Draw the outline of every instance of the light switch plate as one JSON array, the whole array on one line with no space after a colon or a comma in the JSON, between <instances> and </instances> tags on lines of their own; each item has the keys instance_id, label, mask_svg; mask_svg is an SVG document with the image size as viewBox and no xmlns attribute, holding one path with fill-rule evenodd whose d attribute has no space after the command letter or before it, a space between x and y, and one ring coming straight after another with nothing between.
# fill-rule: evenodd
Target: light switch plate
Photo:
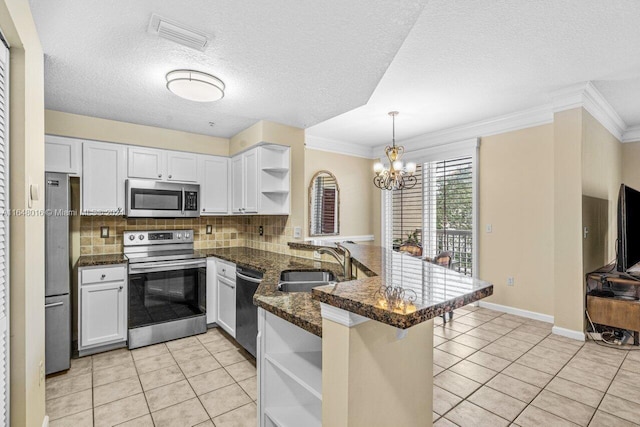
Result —
<instances>
[{"instance_id":1,"label":"light switch plate","mask_svg":"<svg viewBox=\"0 0 640 427\"><path fill-rule=\"evenodd\" d=\"M300 226L296 226L295 228L294 226L294 238L301 238L301 228Z\"/></svg>"},{"instance_id":2,"label":"light switch plate","mask_svg":"<svg viewBox=\"0 0 640 427\"><path fill-rule=\"evenodd\" d=\"M109 227L107 226L101 226L100 228L101 238L108 238L109 236Z\"/></svg>"}]
</instances>

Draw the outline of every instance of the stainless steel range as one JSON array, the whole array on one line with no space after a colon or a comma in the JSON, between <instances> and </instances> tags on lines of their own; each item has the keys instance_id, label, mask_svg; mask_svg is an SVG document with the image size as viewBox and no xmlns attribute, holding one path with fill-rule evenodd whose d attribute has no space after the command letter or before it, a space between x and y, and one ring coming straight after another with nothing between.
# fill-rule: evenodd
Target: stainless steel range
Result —
<instances>
[{"instance_id":1,"label":"stainless steel range","mask_svg":"<svg viewBox=\"0 0 640 427\"><path fill-rule=\"evenodd\" d=\"M206 332L206 259L194 252L193 230L162 230L160 231L125 231L124 236L124 252L129 261L128 345L130 349Z\"/></svg>"}]
</instances>

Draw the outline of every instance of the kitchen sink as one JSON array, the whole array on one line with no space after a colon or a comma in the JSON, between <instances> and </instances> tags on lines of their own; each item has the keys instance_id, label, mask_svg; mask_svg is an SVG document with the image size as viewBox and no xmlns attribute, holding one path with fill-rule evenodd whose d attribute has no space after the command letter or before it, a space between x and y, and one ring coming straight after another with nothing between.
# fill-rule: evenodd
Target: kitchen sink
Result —
<instances>
[{"instance_id":1,"label":"kitchen sink","mask_svg":"<svg viewBox=\"0 0 640 427\"><path fill-rule=\"evenodd\" d=\"M278 285L278 290L285 292L310 292L312 288L335 283L336 281L335 275L329 271L283 271L280 277L280 281Z\"/></svg>"}]
</instances>

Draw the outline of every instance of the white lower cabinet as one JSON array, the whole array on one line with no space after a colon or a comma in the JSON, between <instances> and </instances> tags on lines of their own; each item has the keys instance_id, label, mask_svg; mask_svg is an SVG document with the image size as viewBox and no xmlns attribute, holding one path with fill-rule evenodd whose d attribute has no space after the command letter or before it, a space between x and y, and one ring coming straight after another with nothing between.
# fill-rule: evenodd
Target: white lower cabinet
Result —
<instances>
[{"instance_id":1,"label":"white lower cabinet","mask_svg":"<svg viewBox=\"0 0 640 427\"><path fill-rule=\"evenodd\" d=\"M79 323L78 327L79 333L79 350L81 355L86 354L92 349L127 342L127 284L126 265L119 265L114 267L84 267L79 269Z\"/></svg>"},{"instance_id":2,"label":"white lower cabinet","mask_svg":"<svg viewBox=\"0 0 640 427\"><path fill-rule=\"evenodd\" d=\"M217 319L216 323L235 339L236 319L236 293L235 264L220 260L216 260L216 305Z\"/></svg>"},{"instance_id":3,"label":"white lower cabinet","mask_svg":"<svg viewBox=\"0 0 640 427\"><path fill-rule=\"evenodd\" d=\"M258 347L257 351L258 385L259 396L258 401L259 427L313 426L322 427L322 339L258 307Z\"/></svg>"}]
</instances>

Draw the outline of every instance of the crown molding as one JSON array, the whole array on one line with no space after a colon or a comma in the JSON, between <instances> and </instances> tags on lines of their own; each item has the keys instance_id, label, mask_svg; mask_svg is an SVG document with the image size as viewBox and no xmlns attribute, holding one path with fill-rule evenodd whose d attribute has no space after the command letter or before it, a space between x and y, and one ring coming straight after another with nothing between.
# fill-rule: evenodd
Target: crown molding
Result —
<instances>
[{"instance_id":1,"label":"crown molding","mask_svg":"<svg viewBox=\"0 0 640 427\"><path fill-rule=\"evenodd\" d=\"M553 123L553 108L549 105L544 105L517 112L508 114L456 127L430 133L424 134L398 142L404 146L406 151L415 151L420 149L452 143L475 138L494 135L546 124ZM379 146L374 148L374 152L380 152L384 151L384 146Z\"/></svg>"},{"instance_id":2,"label":"crown molding","mask_svg":"<svg viewBox=\"0 0 640 427\"><path fill-rule=\"evenodd\" d=\"M626 124L614 109L591 82L586 82L567 87L552 94L553 104L553 111L556 112L582 107L587 111L611 133L615 137L621 142L627 129Z\"/></svg>"},{"instance_id":3,"label":"crown molding","mask_svg":"<svg viewBox=\"0 0 640 427\"><path fill-rule=\"evenodd\" d=\"M640 141L640 125L637 126L629 127L625 130L625 131L623 135L622 142L625 143L636 142Z\"/></svg>"},{"instance_id":4,"label":"crown molding","mask_svg":"<svg viewBox=\"0 0 640 427\"><path fill-rule=\"evenodd\" d=\"M310 135L305 132L305 147L311 149L342 154L370 159L377 157L373 153L372 147L341 141Z\"/></svg>"}]
</instances>

